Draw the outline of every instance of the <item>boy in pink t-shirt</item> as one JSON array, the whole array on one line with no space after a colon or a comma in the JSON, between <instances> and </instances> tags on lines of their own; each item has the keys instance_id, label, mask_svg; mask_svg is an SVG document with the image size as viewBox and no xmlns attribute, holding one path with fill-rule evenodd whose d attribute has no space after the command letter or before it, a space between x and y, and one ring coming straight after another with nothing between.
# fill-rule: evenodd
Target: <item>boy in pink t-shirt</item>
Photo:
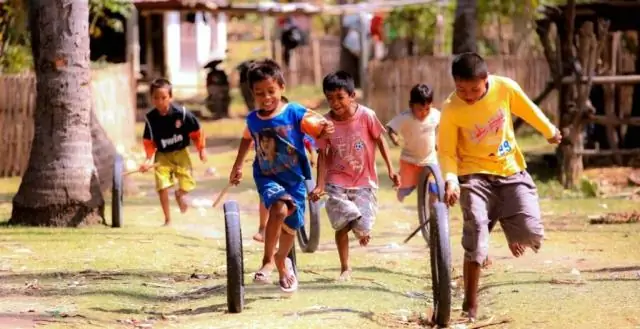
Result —
<instances>
[{"instance_id":1,"label":"boy in pink t-shirt","mask_svg":"<svg viewBox=\"0 0 640 329\"><path fill-rule=\"evenodd\" d=\"M325 207L332 226L336 232L335 237L341 264L340 280L349 280L351 272L348 259L349 255L349 243L348 232L353 231L363 247L369 243L371 231L376 218L377 204L376 193L378 186L377 173L375 163L375 154L378 147L385 162L389 176L396 188L399 184L399 177L394 171L388 155L388 149L383 136L385 129L378 119L374 111L355 102L355 88L353 78L343 70L326 76L323 81L323 89L331 110L325 117L334 123L335 131L330 137L319 139L317 186L311 194L311 200L317 200L326 192L329 196Z\"/></svg>"}]
</instances>

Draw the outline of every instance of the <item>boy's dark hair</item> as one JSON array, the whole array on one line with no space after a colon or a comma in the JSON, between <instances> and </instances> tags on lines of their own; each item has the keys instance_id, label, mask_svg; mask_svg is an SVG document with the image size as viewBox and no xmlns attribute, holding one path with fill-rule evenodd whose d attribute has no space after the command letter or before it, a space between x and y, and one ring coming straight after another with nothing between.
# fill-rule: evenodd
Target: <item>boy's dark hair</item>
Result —
<instances>
[{"instance_id":1,"label":"boy's dark hair","mask_svg":"<svg viewBox=\"0 0 640 329\"><path fill-rule=\"evenodd\" d=\"M156 90L161 89L167 89L168 92L171 97L172 95L172 85L170 81L164 78L160 78L153 80L150 85L150 89L149 90L150 94L153 94Z\"/></svg>"},{"instance_id":2,"label":"boy's dark hair","mask_svg":"<svg viewBox=\"0 0 640 329\"><path fill-rule=\"evenodd\" d=\"M268 59L257 61L251 64L248 69L246 75L247 80L251 89L258 82L266 80L270 78L277 82L280 86L284 86L285 82L284 75L281 68L275 60Z\"/></svg>"},{"instance_id":3,"label":"boy's dark hair","mask_svg":"<svg viewBox=\"0 0 640 329\"><path fill-rule=\"evenodd\" d=\"M456 55L453 60L451 68L451 74L455 80L469 80L486 79L488 76L488 68L485 61L479 54L472 52L467 52Z\"/></svg>"},{"instance_id":4,"label":"boy's dark hair","mask_svg":"<svg viewBox=\"0 0 640 329\"><path fill-rule=\"evenodd\" d=\"M354 95L355 91L355 83L353 77L348 73L344 71L340 70L329 74L324 77L322 85L324 94L325 93L336 91L342 89L350 95Z\"/></svg>"},{"instance_id":5,"label":"boy's dark hair","mask_svg":"<svg viewBox=\"0 0 640 329\"><path fill-rule=\"evenodd\" d=\"M421 104L419 105L431 104L433 101L433 91L428 85L424 84L417 84L410 90L410 97L409 104Z\"/></svg>"}]
</instances>

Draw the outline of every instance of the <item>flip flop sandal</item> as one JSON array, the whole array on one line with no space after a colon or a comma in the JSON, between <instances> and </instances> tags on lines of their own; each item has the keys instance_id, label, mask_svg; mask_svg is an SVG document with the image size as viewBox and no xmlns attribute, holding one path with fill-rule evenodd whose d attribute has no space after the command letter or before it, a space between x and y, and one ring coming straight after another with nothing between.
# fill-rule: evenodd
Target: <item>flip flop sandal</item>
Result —
<instances>
[{"instance_id":1,"label":"flip flop sandal","mask_svg":"<svg viewBox=\"0 0 640 329\"><path fill-rule=\"evenodd\" d=\"M280 280L279 283L281 291L285 293L292 293L296 291L298 287L298 282L296 276L295 276L292 271L287 277ZM291 281L291 283L289 287L284 287L285 280Z\"/></svg>"},{"instance_id":2,"label":"flip flop sandal","mask_svg":"<svg viewBox=\"0 0 640 329\"><path fill-rule=\"evenodd\" d=\"M255 273L253 280L254 283L258 284L262 284L266 285L267 284L271 284L271 281L270 274L266 272L262 271L259 271Z\"/></svg>"},{"instance_id":3,"label":"flip flop sandal","mask_svg":"<svg viewBox=\"0 0 640 329\"><path fill-rule=\"evenodd\" d=\"M280 290L286 293L292 293L296 291L298 286L298 282L293 270L293 265L291 261L291 259L287 258L285 260L285 266L289 275L285 278L279 280ZM283 285L284 281L284 279L290 279L292 282L288 288Z\"/></svg>"}]
</instances>

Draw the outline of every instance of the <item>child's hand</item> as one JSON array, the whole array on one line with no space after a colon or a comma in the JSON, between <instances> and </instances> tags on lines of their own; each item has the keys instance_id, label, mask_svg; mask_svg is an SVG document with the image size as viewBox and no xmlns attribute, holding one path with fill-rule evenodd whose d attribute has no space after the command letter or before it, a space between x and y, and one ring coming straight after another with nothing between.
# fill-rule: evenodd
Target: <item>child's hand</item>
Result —
<instances>
[{"instance_id":1,"label":"child's hand","mask_svg":"<svg viewBox=\"0 0 640 329\"><path fill-rule=\"evenodd\" d=\"M317 202L320 198L326 194L321 186L316 186L312 192L310 193L309 194L309 199L314 202Z\"/></svg>"},{"instance_id":2,"label":"child's hand","mask_svg":"<svg viewBox=\"0 0 640 329\"><path fill-rule=\"evenodd\" d=\"M454 206L457 202L459 198L460 194L460 189L458 184L454 182L447 181L445 185L445 203L450 207Z\"/></svg>"},{"instance_id":3,"label":"child's hand","mask_svg":"<svg viewBox=\"0 0 640 329\"><path fill-rule=\"evenodd\" d=\"M205 149L201 149L199 152L199 157L202 163L206 163L207 161L207 155Z\"/></svg>"},{"instance_id":4,"label":"child's hand","mask_svg":"<svg viewBox=\"0 0 640 329\"><path fill-rule=\"evenodd\" d=\"M334 133L335 132L335 128L334 123L328 120L324 120L321 124L324 126L319 136L317 137L320 138L325 137Z\"/></svg>"},{"instance_id":5,"label":"child's hand","mask_svg":"<svg viewBox=\"0 0 640 329\"><path fill-rule=\"evenodd\" d=\"M561 132L557 129L556 130L555 135L547 140L549 144L560 144L560 143L562 140L562 136Z\"/></svg>"},{"instance_id":6,"label":"child's hand","mask_svg":"<svg viewBox=\"0 0 640 329\"><path fill-rule=\"evenodd\" d=\"M141 164L138 170L143 173L148 171L154 166L153 161L152 159L149 159L147 160Z\"/></svg>"},{"instance_id":7,"label":"child's hand","mask_svg":"<svg viewBox=\"0 0 640 329\"><path fill-rule=\"evenodd\" d=\"M242 178L242 169L241 167L239 168L232 168L231 175L230 173L229 183L235 186L236 186L241 182Z\"/></svg>"},{"instance_id":8,"label":"child's hand","mask_svg":"<svg viewBox=\"0 0 640 329\"><path fill-rule=\"evenodd\" d=\"M393 188L395 189L399 188L400 184L400 175L391 171L389 173L389 177L393 183Z\"/></svg>"}]
</instances>

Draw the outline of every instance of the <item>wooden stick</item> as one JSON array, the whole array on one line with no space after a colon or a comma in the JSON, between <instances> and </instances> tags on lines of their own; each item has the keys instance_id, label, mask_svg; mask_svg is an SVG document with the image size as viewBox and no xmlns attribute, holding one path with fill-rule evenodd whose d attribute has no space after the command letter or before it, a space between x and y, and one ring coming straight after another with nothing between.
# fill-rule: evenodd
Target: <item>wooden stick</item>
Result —
<instances>
[{"instance_id":1,"label":"wooden stick","mask_svg":"<svg viewBox=\"0 0 640 329\"><path fill-rule=\"evenodd\" d=\"M218 206L218 205L222 200L227 193L230 187L234 186L230 183L226 185L220 193L214 202L212 207L214 208Z\"/></svg>"},{"instance_id":2,"label":"wooden stick","mask_svg":"<svg viewBox=\"0 0 640 329\"><path fill-rule=\"evenodd\" d=\"M141 172L139 168L134 170L133 170L123 173L123 176L127 176L131 174ZM154 163L152 167L149 169L154 169L158 167L159 165L159 163Z\"/></svg>"}]
</instances>

